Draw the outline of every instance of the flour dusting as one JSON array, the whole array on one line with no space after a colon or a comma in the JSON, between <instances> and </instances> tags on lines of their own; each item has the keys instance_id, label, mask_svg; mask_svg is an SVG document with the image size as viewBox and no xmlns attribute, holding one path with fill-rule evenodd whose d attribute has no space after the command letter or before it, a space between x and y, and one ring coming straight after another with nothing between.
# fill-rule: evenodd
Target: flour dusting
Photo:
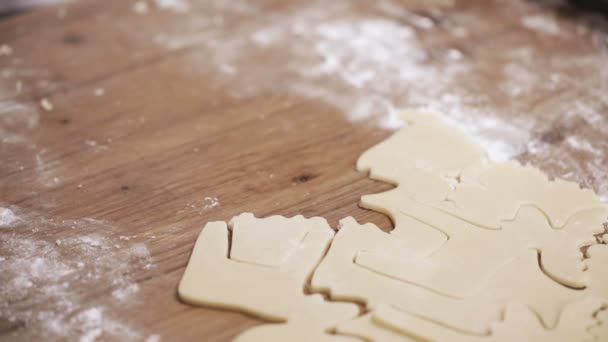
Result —
<instances>
[{"instance_id":1,"label":"flour dusting","mask_svg":"<svg viewBox=\"0 0 608 342\"><path fill-rule=\"evenodd\" d=\"M188 212L194 212L199 214L203 214L208 211L219 206L220 206L220 202L218 198L214 197L207 196L202 199L192 201L187 203L185 209L179 210L178 209L177 214L180 214Z\"/></svg>"},{"instance_id":2,"label":"flour dusting","mask_svg":"<svg viewBox=\"0 0 608 342\"><path fill-rule=\"evenodd\" d=\"M554 18L544 15L533 15L529 16L524 16L521 20L521 24L525 27L534 31L545 34L556 35L560 33L559 28Z\"/></svg>"},{"instance_id":3,"label":"flour dusting","mask_svg":"<svg viewBox=\"0 0 608 342\"><path fill-rule=\"evenodd\" d=\"M40 118L40 114L36 108L30 105L12 100L0 100L0 143L5 144L22 145L27 144L31 141L28 137L38 126ZM2 89L0 83L0 95L2 95Z\"/></svg>"},{"instance_id":4,"label":"flour dusting","mask_svg":"<svg viewBox=\"0 0 608 342\"><path fill-rule=\"evenodd\" d=\"M14 224L18 222L20 219L12 210L8 208L0 207L0 228L6 227L10 227Z\"/></svg>"},{"instance_id":5,"label":"flour dusting","mask_svg":"<svg viewBox=\"0 0 608 342\"><path fill-rule=\"evenodd\" d=\"M131 242L126 244L112 234L117 228L108 222L87 218L72 220L60 220L46 217L19 208L19 219L8 208L1 208L2 222L11 222L16 228L3 234L0 250L0 299L0 316L8 320L9 325L15 325L20 337L34 339L47 338L60 339L78 336L80 341L94 341L103 339L142 340L146 337L139 328L130 325L125 317L117 317L112 312L118 307L136 304L139 286L131 276L131 272L155 264L144 242ZM83 296L83 289L93 285L106 291L110 299L99 305ZM27 326L27 330L19 331L21 325ZM57 239L57 234L63 235Z\"/></svg>"},{"instance_id":6,"label":"flour dusting","mask_svg":"<svg viewBox=\"0 0 608 342\"><path fill-rule=\"evenodd\" d=\"M522 2L502 3L505 21L497 22L472 8L464 9L451 2L436 3L430 11L413 10L396 1L386 0L362 4L340 0L330 2L312 1L275 10L248 9L247 15L256 17L241 28L225 24L246 14L234 10L244 1L234 1L220 5L213 1L192 10L187 20L152 33L153 42L169 49L195 48L183 66L188 73L199 71L202 78L210 72L232 81L230 92L236 100L272 93L315 99L333 107L352 123L371 124L391 131L403 126L398 114L400 108L424 109L439 113L471 134L483 144L491 160L502 161L513 158L538 166L553 177L562 177L594 189L602 196L608 196L608 174L602 166L607 164L608 51L605 30L595 30L585 17L568 19L555 15L549 9ZM487 30L510 31L509 39L471 43L471 36L483 35ZM552 46L542 46L532 31L546 36L543 42ZM538 59L544 49L551 51L549 60ZM581 45L575 53L566 47L574 44ZM557 141L547 141L550 135L561 136ZM587 141L589 145L574 145L573 141ZM251 60L265 61L252 67ZM559 40L569 40L569 44L558 44ZM580 125L582 119L590 125Z\"/></svg>"},{"instance_id":7,"label":"flour dusting","mask_svg":"<svg viewBox=\"0 0 608 342\"><path fill-rule=\"evenodd\" d=\"M167 10L172 11L176 13L184 13L189 11L190 9L190 5L188 1L186 0L154 0L155 3L158 8L162 10Z\"/></svg>"}]
</instances>

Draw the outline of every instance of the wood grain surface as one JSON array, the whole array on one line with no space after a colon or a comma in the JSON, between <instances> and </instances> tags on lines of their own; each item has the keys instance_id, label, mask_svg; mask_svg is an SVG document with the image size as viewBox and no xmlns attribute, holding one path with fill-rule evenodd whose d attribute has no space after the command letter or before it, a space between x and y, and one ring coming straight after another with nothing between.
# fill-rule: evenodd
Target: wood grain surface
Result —
<instances>
[{"instance_id":1,"label":"wood grain surface","mask_svg":"<svg viewBox=\"0 0 608 342\"><path fill-rule=\"evenodd\" d=\"M250 12L228 2L190 1L187 9L163 9L150 0L140 15L133 8L135 1L79 1L41 9L0 20L0 43L11 47L11 55L0 56L0 149L0 204L24 218L16 227L0 228L0 254L10 259L17 252L7 241L41 241L54 244L64 263L76 262L60 244L84 233L100 235L116 247L104 250L102 255L119 252L141 243L150 253L148 267L133 263L125 272L137 289L125 302L118 301L109 270L93 282L67 282L65 296L78 296L77 304L57 314L57 300L39 293L58 281L48 277L32 280L34 295L3 298L0 308L0 340L73 339L89 335L104 340L184 340L225 341L260 321L247 315L185 305L176 298L176 288L199 230L207 221L226 220L242 212L253 212L257 216L286 215L324 216L334 228L341 217L349 216L390 229L388 217L357 207L359 196L388 189L392 186L370 180L353 168L358 155L392 133L378 125L376 112L356 120L330 99L289 91L293 75L280 74L292 60L290 45L271 50L229 50L238 54L238 73L221 73L222 46L206 44L211 40L240 46L238 38L265 27L268 22L316 6L323 12L324 2L256 1ZM538 2L413 1L389 2L403 11L381 11L380 4L341 1L335 16L328 5L329 18L378 18L412 28L427 56L422 65L439 65L442 53L456 50L471 68L448 85L458 92L484 95L468 102L459 115L478 121L490 116L514 125L514 135L523 134L526 143L514 157L541 167L547 174L572 179L607 196L606 166L608 93L605 23L601 16L584 13L562 6L557 8ZM92 328L71 319L88 308L103 308L105 322L117 322L133 330L129 333L97 323ZM407 97L407 86L386 97L396 105L430 105L441 100L443 89L418 100ZM511 53L527 46L526 74L508 85L504 69L514 62ZM326 87L358 97L366 91L350 93L329 77L312 84L322 90ZM551 17L555 24L529 25L520 24L524 15ZM2 293L13 291L11 273L0 263ZM41 312L48 312L62 324L57 332L42 324ZM495 139L521 145L521 139L514 141L499 128ZM84 227L82 219L94 219L106 226ZM54 106L49 112L39 105L44 98ZM206 31L212 18L221 18L221 23ZM467 29L466 37L452 34L458 27ZM545 86L555 73L559 79L551 86ZM115 263L130 263L129 254ZM86 330L102 326L100 334ZM578 147L573 143L569 137L580 138ZM440 72L435 82L443 86ZM35 259L36 247L27 255Z\"/></svg>"}]
</instances>

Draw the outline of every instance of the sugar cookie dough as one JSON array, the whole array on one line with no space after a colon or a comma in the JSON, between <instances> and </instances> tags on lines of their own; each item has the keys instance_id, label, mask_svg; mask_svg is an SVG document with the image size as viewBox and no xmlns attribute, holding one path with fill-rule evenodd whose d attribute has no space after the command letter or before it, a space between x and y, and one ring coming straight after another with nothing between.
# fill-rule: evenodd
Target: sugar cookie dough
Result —
<instances>
[{"instance_id":1,"label":"sugar cookie dough","mask_svg":"<svg viewBox=\"0 0 608 342\"><path fill-rule=\"evenodd\" d=\"M479 226L497 230L501 221L513 219L519 208L524 205L532 205L542 210L553 227L558 228L563 226L571 216L585 209L606 207L592 191L580 188L578 184L561 180L551 181L539 170L530 166L523 166L515 161L503 163L492 163L486 158L482 148L458 128L451 125L432 114L414 111L404 111L402 116L409 125L396 133L390 138L366 151L358 160L357 167L360 171L369 171L371 178L386 181L399 186L408 196L417 201L434 206ZM364 201L363 207L371 206Z\"/></svg>"},{"instance_id":2,"label":"sugar cookie dough","mask_svg":"<svg viewBox=\"0 0 608 342\"><path fill-rule=\"evenodd\" d=\"M373 252L381 255L382 240L388 235L372 224L359 225L354 219L348 218L341 221L341 228L336 236L328 253L313 275L312 283L313 289L330 294L332 299L362 301L366 302L369 309L373 309L382 304L390 304L401 309L457 330L480 334L489 334L492 323L499 320L507 304L513 301L520 301L534 310L544 324L549 327L554 327L561 311L569 302L585 296L608 298L608 269L596 266L608 263L608 246L602 245L594 246L588 250L592 258L588 260L588 271L579 270L590 278L590 284L583 290L572 289L554 281L543 273L538 262L538 252L534 249L525 249L486 278L481 280L475 292L461 298L440 293L413 283L406 282L399 278L398 270L417 269L423 271L443 271L442 265L429 263L424 261L405 263L401 269L397 263L390 264L390 250L385 253L386 263L380 270L373 263L361 264L360 258L363 253ZM453 274L451 278L458 279L458 274Z\"/></svg>"},{"instance_id":3,"label":"sugar cookie dough","mask_svg":"<svg viewBox=\"0 0 608 342\"><path fill-rule=\"evenodd\" d=\"M331 335L326 332L335 327L335 325L341 322L354 317L358 315L359 311L355 305L348 303L335 303L325 301L322 296L318 295L303 296L294 304L286 323L272 324L266 324L255 327L245 331L235 339L235 342L253 342L282 341L305 342L309 341L322 342L353 342L359 340L351 337Z\"/></svg>"},{"instance_id":4,"label":"sugar cookie dough","mask_svg":"<svg viewBox=\"0 0 608 342\"><path fill-rule=\"evenodd\" d=\"M189 303L246 312L273 322L249 329L235 339L240 342L265 341L436 341L481 342L534 341L602 341L608 337L608 255L606 237L598 238L608 217L608 207L591 191L562 180L550 180L539 169L514 162L494 163L488 160L482 147L462 131L432 114L406 110L402 115L409 125L364 153L357 162L357 169L369 172L370 178L395 184L396 188L382 193L362 196L360 206L389 215L396 227L388 234L372 224L360 224L351 217L342 219L336 234L323 218L281 217L256 218L251 214L238 215L227 225L223 222L209 222L200 234L177 292L181 299Z\"/></svg>"},{"instance_id":5,"label":"sugar cookie dough","mask_svg":"<svg viewBox=\"0 0 608 342\"><path fill-rule=\"evenodd\" d=\"M211 222L204 227L197 240L191 257L178 289L179 297L187 302L243 311L273 321L285 321L290 314L294 303L304 296L304 285L330 243L334 233L325 220L320 218L304 219L301 215L290 219L279 219L275 217L264 219L256 219L250 214L243 214L232 220L233 242L230 251L239 251L242 260L233 260L228 257L229 249L229 237L228 226L223 222ZM273 233L280 229L284 230L284 242L292 245L287 250L284 243L279 243L275 246L265 242L277 240ZM272 262L267 255L273 255L281 259L281 263L276 266L267 266ZM248 238L241 239L238 234L245 234ZM257 225L250 224L252 220L257 221ZM242 227L238 227L241 222L246 224ZM303 234L302 227L306 228Z\"/></svg>"},{"instance_id":6,"label":"sugar cookie dough","mask_svg":"<svg viewBox=\"0 0 608 342\"><path fill-rule=\"evenodd\" d=\"M372 314L377 325L404 334L405 342L410 335L425 341L478 342L546 341L555 342L587 341L593 340L593 333L588 330L592 323L587 319L580 319L590 317L608 303L604 300L588 297L568 304L561 313L558 325L551 329L544 328L534 313L525 306L519 303L511 303L506 310L504 321L499 322L493 325L492 330L488 335L475 335L465 334L443 327L410 314L404 313L387 306L382 306Z\"/></svg>"}]
</instances>

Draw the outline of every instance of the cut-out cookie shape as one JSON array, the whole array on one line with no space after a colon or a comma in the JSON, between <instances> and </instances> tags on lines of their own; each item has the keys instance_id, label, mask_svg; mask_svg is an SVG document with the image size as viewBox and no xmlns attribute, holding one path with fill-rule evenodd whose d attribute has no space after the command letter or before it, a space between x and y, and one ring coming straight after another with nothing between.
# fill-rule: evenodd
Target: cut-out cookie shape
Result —
<instances>
[{"instance_id":1,"label":"cut-out cookie shape","mask_svg":"<svg viewBox=\"0 0 608 342\"><path fill-rule=\"evenodd\" d=\"M437 322L457 330L480 334L488 334L491 323L499 320L506 305L514 301L519 301L530 307L548 328L554 326L561 311L567 304L582 297L591 295L603 298L608 298L604 284L608 282L608 272L590 263L588 271L592 280L586 290L577 290L566 287L554 281L543 273L538 263L538 254L536 250L526 250L504 265L484 281L477 291L464 298L451 297L390 276L367 267L357 264L358 254L370 250L378 250L382 236L390 236L371 224L359 225L353 218L342 219L340 230L337 234L327 255L317 269L312 279L313 289L329 293L331 298L345 300L357 300L365 302L370 310L381 304L388 303L400 309ZM608 258L604 259L604 254L595 252L596 264L608 263ZM600 248L608 248L604 244L590 248L591 252ZM420 264L420 269L426 269L430 265Z\"/></svg>"},{"instance_id":2,"label":"cut-out cookie shape","mask_svg":"<svg viewBox=\"0 0 608 342\"><path fill-rule=\"evenodd\" d=\"M232 250L237 251L242 260L233 260L229 258L229 233L227 225L223 222L212 222L207 224L198 237L188 265L178 288L179 297L187 302L246 312L272 321L285 321L293 312L297 303L304 297L304 286L329 245L334 233L325 220L320 218L306 219L300 216L289 219L278 219L273 217L265 219L256 219L250 214L245 214L232 220L233 240ZM255 248L274 248L272 243L264 243L269 239L275 244L275 234L278 229L284 229L283 239L288 243L277 243L278 248L274 252L263 251L259 254ZM276 263L268 256L273 256L283 260L276 266L268 266ZM248 235L247 239L238 238L239 234ZM257 225L253 225L251 221L257 221ZM272 227L259 228L268 225ZM283 247L290 244L290 248ZM244 222L245 226L239 227Z\"/></svg>"},{"instance_id":3,"label":"cut-out cookie shape","mask_svg":"<svg viewBox=\"0 0 608 342\"><path fill-rule=\"evenodd\" d=\"M453 191L447 194L446 202L439 206L458 216L465 218L480 226L492 228L498 228L500 221L513 219L517 211L521 206L528 205L536 206L543 211L554 228L562 228L570 218L578 212L595 208L606 207L590 189L581 189L578 184L558 179L550 181L546 175L536 168L531 166L522 166L519 162L511 161L506 163L485 165L466 169L461 176L462 182L454 187Z\"/></svg>"},{"instance_id":4,"label":"cut-out cookie shape","mask_svg":"<svg viewBox=\"0 0 608 342\"><path fill-rule=\"evenodd\" d=\"M329 330L333 330L336 324L357 316L359 310L356 306L350 303L344 303L326 302L319 294L302 297L299 297L298 302L294 303L294 310L290 313L286 323L271 324L267 324L255 327L245 331L236 338L234 342L258 342L281 341L305 342L309 341L330 342L352 342L360 340L351 337L328 334Z\"/></svg>"},{"instance_id":5,"label":"cut-out cookie shape","mask_svg":"<svg viewBox=\"0 0 608 342\"><path fill-rule=\"evenodd\" d=\"M408 179L408 170L415 169L429 170L432 174L450 177L458 176L464 168L482 161L486 159L484 150L464 132L448 124L437 116L430 113L408 110L401 113L401 118L409 124L387 139L374 146L361 155L357 162L357 169L361 171L370 171L370 178L397 184ZM420 188L420 192L424 192L425 188Z\"/></svg>"},{"instance_id":6,"label":"cut-out cookie shape","mask_svg":"<svg viewBox=\"0 0 608 342\"><path fill-rule=\"evenodd\" d=\"M399 259L394 256L370 251L362 251L357 256L356 263L393 278L418 285L446 295L461 298L472 294L479 290L479 286L499 268L526 250L535 249L540 252L541 262L546 273L560 283L575 287L585 287L588 281L586 274L581 271L584 266L580 247L596 243L593 234L603 231L603 226L598 219L607 216L608 212L602 209L597 209L575 214L562 230L553 229L548 223L544 215L534 207L521 207L514 221L505 221L499 230L480 229L466 222L432 208L424 207L416 203L407 211L443 231L450 239L430 254L408 260ZM380 196L382 200L396 201L389 195ZM409 199L405 198L399 201L404 206Z\"/></svg>"},{"instance_id":7,"label":"cut-out cookie shape","mask_svg":"<svg viewBox=\"0 0 608 342\"><path fill-rule=\"evenodd\" d=\"M357 167L360 171L369 171L370 178L384 181L398 185L403 193L416 201L436 207L481 227L498 230L501 221L513 219L519 208L525 205L535 206L545 213L553 228L560 228L575 214L583 210L606 207L592 191L579 188L578 184L561 180L550 181L540 170L530 166L523 166L515 161L497 164L489 161L481 147L464 132L432 114L412 111L407 111L402 114L410 124L386 140L366 151L358 160ZM362 207L369 208L375 204L362 202Z\"/></svg>"},{"instance_id":8,"label":"cut-out cookie shape","mask_svg":"<svg viewBox=\"0 0 608 342\"><path fill-rule=\"evenodd\" d=\"M314 231L326 233L332 231L326 220L320 217L305 218L299 215L291 218L280 216L273 216L258 220L252 213L244 213L231 219L228 227L232 232L232 241L229 258L232 260L274 267L284 264L291 255L298 250L298 247L309 232Z\"/></svg>"},{"instance_id":9,"label":"cut-out cookie shape","mask_svg":"<svg viewBox=\"0 0 608 342\"><path fill-rule=\"evenodd\" d=\"M475 335L465 334L442 326L408 313L386 306L381 306L373 314L374 322L391 330L404 334L404 337L414 336L423 341L478 342L546 341L557 342L569 342L594 340L593 336L588 329L595 324L593 317L594 313L607 303L604 299L592 298L586 298L568 304L560 314L559 323L553 329L546 329L538 320L537 316L524 305L513 303L507 307L504 321L493 324L490 333L486 335Z\"/></svg>"}]
</instances>

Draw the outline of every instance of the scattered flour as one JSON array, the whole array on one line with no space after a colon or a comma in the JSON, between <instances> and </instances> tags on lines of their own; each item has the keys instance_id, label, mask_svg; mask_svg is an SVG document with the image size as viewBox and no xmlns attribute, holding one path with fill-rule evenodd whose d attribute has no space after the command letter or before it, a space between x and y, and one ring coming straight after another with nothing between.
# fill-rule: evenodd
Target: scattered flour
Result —
<instances>
[{"instance_id":1,"label":"scattered flour","mask_svg":"<svg viewBox=\"0 0 608 342\"><path fill-rule=\"evenodd\" d=\"M13 52L13 50L11 46L7 44L4 44L0 45L0 56L11 56Z\"/></svg>"},{"instance_id":2,"label":"scattered flour","mask_svg":"<svg viewBox=\"0 0 608 342\"><path fill-rule=\"evenodd\" d=\"M140 0L134 3L132 8L135 13L138 14L143 15L147 13L148 13L149 9L148 3L146 1Z\"/></svg>"},{"instance_id":3,"label":"scattered flour","mask_svg":"<svg viewBox=\"0 0 608 342\"><path fill-rule=\"evenodd\" d=\"M20 219L12 210L8 208L0 207L0 228L9 227L18 222Z\"/></svg>"},{"instance_id":4,"label":"scattered flour","mask_svg":"<svg viewBox=\"0 0 608 342\"><path fill-rule=\"evenodd\" d=\"M94 91L94 95L97 96L104 96L105 94L105 88L96 88Z\"/></svg>"},{"instance_id":5,"label":"scattered flour","mask_svg":"<svg viewBox=\"0 0 608 342\"><path fill-rule=\"evenodd\" d=\"M463 9L446 2L434 5L429 13L411 11L397 1L385 0L368 3L362 8L358 3L342 0L327 2L318 0L287 6L278 10L249 9L248 15L257 18L240 28L225 24L240 19L234 8L243 1L234 0L219 7L215 1L206 2L204 11L191 11L184 21L151 33L153 41L169 49L193 48L184 67L189 73L200 71L202 77L214 71L221 77L239 81L231 83L232 97L240 99L271 93L317 99L333 107L351 122L370 124L391 130L397 129L403 125L398 115L398 108L413 107L441 113L481 141L492 160L501 161L512 158L538 166L553 177L564 177L596 190L602 196L608 196L608 173L603 166L608 164L608 119L605 114L608 103L608 49L606 29L593 31L582 19L571 20L556 16L547 9L523 2L506 4L503 27L472 8ZM470 36L495 27L514 30L511 36L498 46L494 39L471 45ZM536 58L546 47L538 45L538 38L530 30L574 41L554 46L548 61ZM565 141L548 142L542 139L559 126L564 126ZM582 146L574 146L573 141L588 141L582 163L579 154ZM565 47L580 43L582 48L574 53ZM256 58L266 61L252 67L251 60ZM574 35L577 25L586 28ZM584 120L589 125L579 126L579 120ZM450 40L445 37L445 32L452 33Z\"/></svg>"},{"instance_id":6,"label":"scattered flour","mask_svg":"<svg viewBox=\"0 0 608 342\"><path fill-rule=\"evenodd\" d=\"M218 198L214 197L206 197L204 198L205 204L203 207L203 209L211 209L216 207L220 205Z\"/></svg>"},{"instance_id":7,"label":"scattered flour","mask_svg":"<svg viewBox=\"0 0 608 342\"><path fill-rule=\"evenodd\" d=\"M9 219L20 228L3 233L0 249L0 316L8 320L8 324L14 324L19 337L23 339L38 340L42 338L59 340L78 336L80 341L113 340L144 340L147 335L138 328L129 324L128 318L115 316L118 310L137 303L139 286L131 276L132 271L147 269L146 265L155 265L145 244L141 242L126 242L114 237L117 228L107 222L86 218L75 220L60 220L46 218L19 208L17 221ZM82 289L93 285L101 289L106 288L112 296L102 304L97 304L84 297ZM3 207L2 220L15 214L7 214ZM57 240L57 234L66 234L62 238ZM23 324L28 329L18 329Z\"/></svg>"},{"instance_id":8,"label":"scattered flour","mask_svg":"<svg viewBox=\"0 0 608 342\"><path fill-rule=\"evenodd\" d=\"M157 7L162 10L167 10L172 11L176 13L185 13L189 11L190 9L190 5L188 1L186 0L154 0Z\"/></svg>"},{"instance_id":9,"label":"scattered flour","mask_svg":"<svg viewBox=\"0 0 608 342\"><path fill-rule=\"evenodd\" d=\"M47 187L52 188L57 186L61 184L61 179L56 175L55 170L57 162L51 161L47 161L46 156L48 152L47 148L42 148L39 152L35 154L34 158L35 162L35 168L38 178L39 183Z\"/></svg>"},{"instance_id":10,"label":"scattered flour","mask_svg":"<svg viewBox=\"0 0 608 342\"><path fill-rule=\"evenodd\" d=\"M522 17L521 22L522 26L534 31L541 33L553 35L558 35L560 32L559 27L554 18L546 15L531 15Z\"/></svg>"},{"instance_id":11,"label":"scattered flour","mask_svg":"<svg viewBox=\"0 0 608 342\"><path fill-rule=\"evenodd\" d=\"M220 206L220 200L216 197L210 197L206 196L201 200L197 200L190 202L186 205L186 209L180 210L177 213L179 214L187 212L195 212L199 214L202 214L209 210L214 208Z\"/></svg>"},{"instance_id":12,"label":"scattered flour","mask_svg":"<svg viewBox=\"0 0 608 342\"><path fill-rule=\"evenodd\" d=\"M146 342L160 342L160 336L158 335L151 335L146 338Z\"/></svg>"},{"instance_id":13,"label":"scattered flour","mask_svg":"<svg viewBox=\"0 0 608 342\"><path fill-rule=\"evenodd\" d=\"M30 143L28 136L32 131L38 127L40 116L38 109L32 106L11 100L0 100L0 144L6 144L21 145ZM0 95L3 95L2 86L0 83Z\"/></svg>"},{"instance_id":14,"label":"scattered flour","mask_svg":"<svg viewBox=\"0 0 608 342\"><path fill-rule=\"evenodd\" d=\"M50 100L46 98L42 98L40 101L40 105L42 109L48 112L52 111L54 108L54 106Z\"/></svg>"},{"instance_id":15,"label":"scattered flour","mask_svg":"<svg viewBox=\"0 0 608 342\"><path fill-rule=\"evenodd\" d=\"M90 147L95 151L97 152L101 151L106 150L108 149L108 145L99 143L98 141L91 139L86 139L85 141L84 139L84 144Z\"/></svg>"}]
</instances>

